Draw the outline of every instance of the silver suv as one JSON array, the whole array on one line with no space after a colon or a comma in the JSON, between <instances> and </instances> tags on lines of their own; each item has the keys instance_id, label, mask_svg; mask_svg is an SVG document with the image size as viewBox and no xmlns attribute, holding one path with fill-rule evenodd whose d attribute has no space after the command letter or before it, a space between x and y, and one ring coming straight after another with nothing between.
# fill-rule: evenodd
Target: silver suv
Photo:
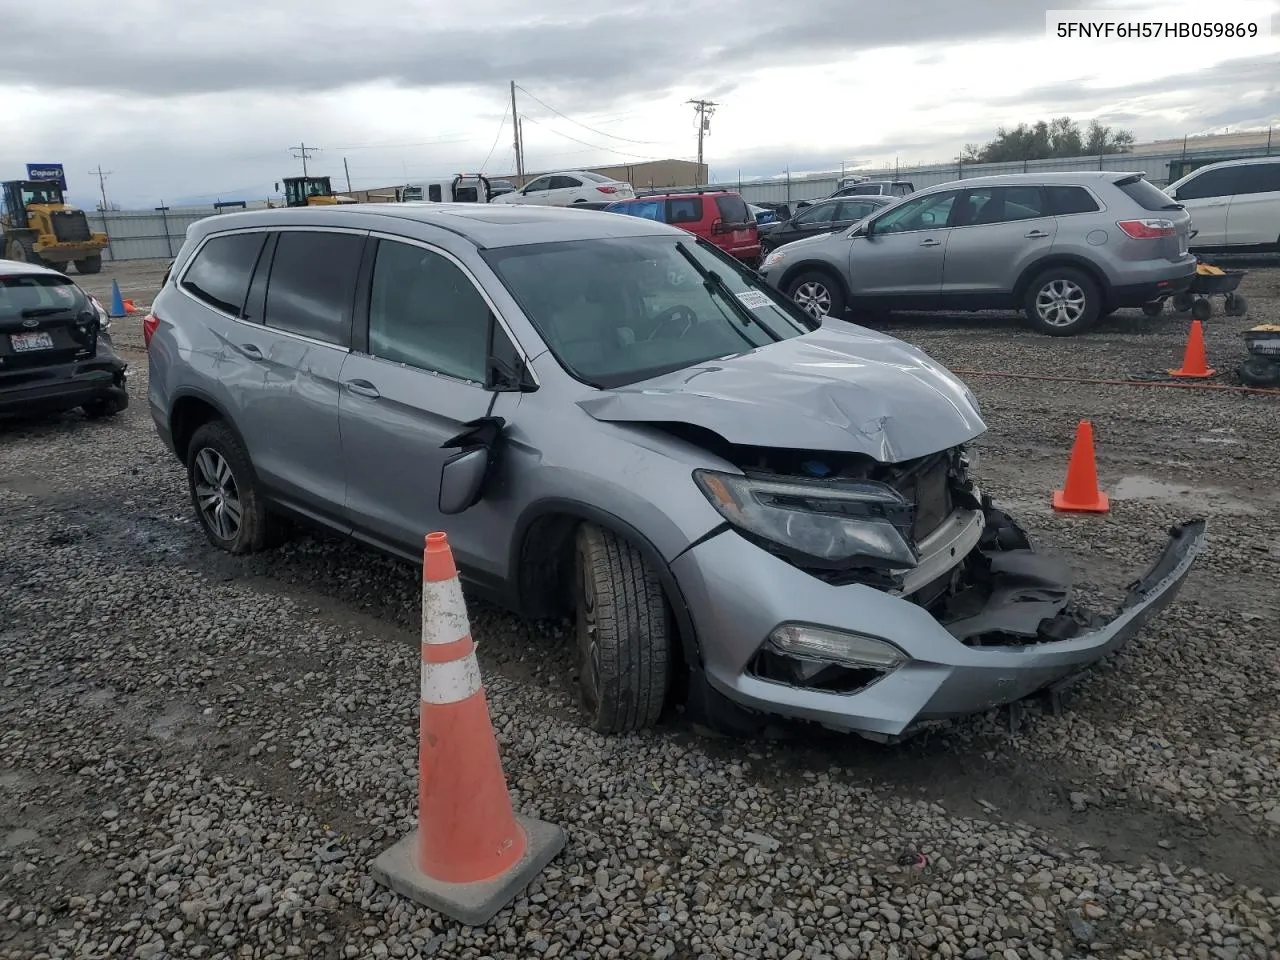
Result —
<instances>
[{"instance_id":1,"label":"silver suv","mask_svg":"<svg viewBox=\"0 0 1280 960\"><path fill-rule=\"evenodd\" d=\"M771 713L874 736L897 737L919 720L984 709L1037 692L1116 649L1175 594L1199 547L1202 523L1176 528L1159 565L1112 618L1086 616L1074 605L1066 567L1034 552L1021 529L978 491L965 445L986 430L973 396L963 384L912 346L838 320L818 324L719 250L674 226L598 212L527 206L393 204L255 211L209 218L195 224L143 325L150 368L149 407L160 435L186 467L195 511L211 543L235 554L266 548L302 518L411 561L420 560L424 533L444 529L473 590L530 617L572 614L584 712L598 731L625 731L651 724L677 695L698 722L721 729L749 730Z\"/></svg>"},{"instance_id":2,"label":"silver suv","mask_svg":"<svg viewBox=\"0 0 1280 960\"><path fill-rule=\"evenodd\" d=\"M921 190L841 233L793 242L770 252L760 267L766 280L814 317L842 316L846 307L872 311L1021 309L1032 328L1053 336L1075 335L1088 329L1098 318L1116 310L1161 301L1191 286L1196 260L1187 250L1193 224L1185 209L1138 173L1075 172L994 176L952 182Z\"/></svg>"}]
</instances>

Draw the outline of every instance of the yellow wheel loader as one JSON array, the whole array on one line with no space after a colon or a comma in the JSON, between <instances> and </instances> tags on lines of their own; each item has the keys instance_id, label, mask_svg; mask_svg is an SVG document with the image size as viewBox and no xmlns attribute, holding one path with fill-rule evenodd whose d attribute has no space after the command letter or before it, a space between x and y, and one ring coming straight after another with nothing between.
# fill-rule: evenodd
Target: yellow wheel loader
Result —
<instances>
[{"instance_id":1,"label":"yellow wheel loader","mask_svg":"<svg viewBox=\"0 0 1280 960\"><path fill-rule=\"evenodd\" d=\"M326 175L283 178L286 207L356 203L359 202L353 198L335 194L331 184L331 178Z\"/></svg>"},{"instance_id":2,"label":"yellow wheel loader","mask_svg":"<svg viewBox=\"0 0 1280 960\"><path fill-rule=\"evenodd\" d=\"M28 181L3 182L3 209L0 213L0 257L16 261L49 266L66 272L73 261L80 274L98 274L102 266L102 252L108 245L108 234L91 232L85 212L67 204L58 181Z\"/></svg>"}]
</instances>

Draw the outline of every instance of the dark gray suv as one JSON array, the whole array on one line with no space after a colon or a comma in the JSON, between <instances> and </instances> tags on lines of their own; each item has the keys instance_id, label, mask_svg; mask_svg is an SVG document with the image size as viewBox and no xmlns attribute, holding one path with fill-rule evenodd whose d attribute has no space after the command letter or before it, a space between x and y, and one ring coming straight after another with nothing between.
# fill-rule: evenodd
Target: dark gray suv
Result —
<instances>
[{"instance_id":1,"label":"dark gray suv","mask_svg":"<svg viewBox=\"0 0 1280 960\"><path fill-rule=\"evenodd\" d=\"M1195 258L1187 251L1193 222L1184 208L1137 173L1094 172L999 175L956 181L918 191L842 232L789 243L772 251L761 264L761 275L814 317L841 316L847 307L876 311L1021 309L1032 328L1056 337L1083 333L1100 317L1120 308L1142 306L1188 289L1195 273Z\"/></svg>"}]
</instances>

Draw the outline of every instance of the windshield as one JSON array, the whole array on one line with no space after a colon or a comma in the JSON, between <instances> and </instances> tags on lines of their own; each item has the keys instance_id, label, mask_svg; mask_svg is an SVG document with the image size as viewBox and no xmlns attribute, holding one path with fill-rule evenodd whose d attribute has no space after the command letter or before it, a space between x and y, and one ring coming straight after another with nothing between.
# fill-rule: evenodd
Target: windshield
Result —
<instances>
[{"instance_id":1,"label":"windshield","mask_svg":"<svg viewBox=\"0 0 1280 960\"><path fill-rule=\"evenodd\" d=\"M557 360L578 380L605 389L634 383L713 359L735 355L808 332L813 326L784 299L759 282L742 266L695 237L652 236L572 241L493 249L482 254L529 318Z\"/></svg>"},{"instance_id":2,"label":"windshield","mask_svg":"<svg viewBox=\"0 0 1280 960\"><path fill-rule=\"evenodd\" d=\"M63 201L61 190L55 185L33 187L29 186L21 189L22 201L24 205L39 204L50 204L61 205Z\"/></svg>"}]
</instances>

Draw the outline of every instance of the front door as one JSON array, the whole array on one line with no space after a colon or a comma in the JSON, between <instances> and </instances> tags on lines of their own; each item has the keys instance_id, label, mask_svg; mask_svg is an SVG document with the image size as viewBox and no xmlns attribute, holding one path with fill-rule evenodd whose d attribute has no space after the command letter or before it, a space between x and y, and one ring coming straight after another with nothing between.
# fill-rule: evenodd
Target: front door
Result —
<instances>
[{"instance_id":1,"label":"front door","mask_svg":"<svg viewBox=\"0 0 1280 960\"><path fill-rule=\"evenodd\" d=\"M527 204L542 205L549 205L551 201L551 187L552 177L544 176L531 182L520 191L520 202Z\"/></svg>"},{"instance_id":2,"label":"front door","mask_svg":"<svg viewBox=\"0 0 1280 960\"><path fill-rule=\"evenodd\" d=\"M1047 214L1043 190L1037 185L1009 187L987 187L965 190L951 212L952 229L945 252L943 276L943 294L949 300L954 298L960 306L970 297L988 298L1012 291L1025 266L1049 250L1056 236L1057 221Z\"/></svg>"},{"instance_id":3,"label":"front door","mask_svg":"<svg viewBox=\"0 0 1280 960\"><path fill-rule=\"evenodd\" d=\"M908 200L869 221L871 234L854 236L850 242L848 275L854 304L860 299L884 300L890 304L912 301L926 304L936 300L941 292L945 251L951 230L947 225L950 211L960 191L949 190Z\"/></svg>"},{"instance_id":4,"label":"front door","mask_svg":"<svg viewBox=\"0 0 1280 960\"><path fill-rule=\"evenodd\" d=\"M483 388L492 310L469 275L449 254L414 241L379 239L368 302L366 349L352 351L342 368L339 408L347 475L347 513L357 533L412 555L420 551L427 532L446 530L458 562L472 568L494 568L494 539L489 507L483 502L459 515L445 517L439 513L439 482L443 463L456 452L441 446L464 430L464 424L489 414L510 418L521 394L493 393ZM506 336L498 327L495 338Z\"/></svg>"},{"instance_id":5,"label":"front door","mask_svg":"<svg viewBox=\"0 0 1280 960\"><path fill-rule=\"evenodd\" d=\"M1192 219L1193 228L1198 232L1191 241L1192 247L1221 246L1228 242L1227 228L1228 210L1232 196L1237 192L1240 167L1230 167L1203 171L1177 189L1174 199L1183 204Z\"/></svg>"}]
</instances>

